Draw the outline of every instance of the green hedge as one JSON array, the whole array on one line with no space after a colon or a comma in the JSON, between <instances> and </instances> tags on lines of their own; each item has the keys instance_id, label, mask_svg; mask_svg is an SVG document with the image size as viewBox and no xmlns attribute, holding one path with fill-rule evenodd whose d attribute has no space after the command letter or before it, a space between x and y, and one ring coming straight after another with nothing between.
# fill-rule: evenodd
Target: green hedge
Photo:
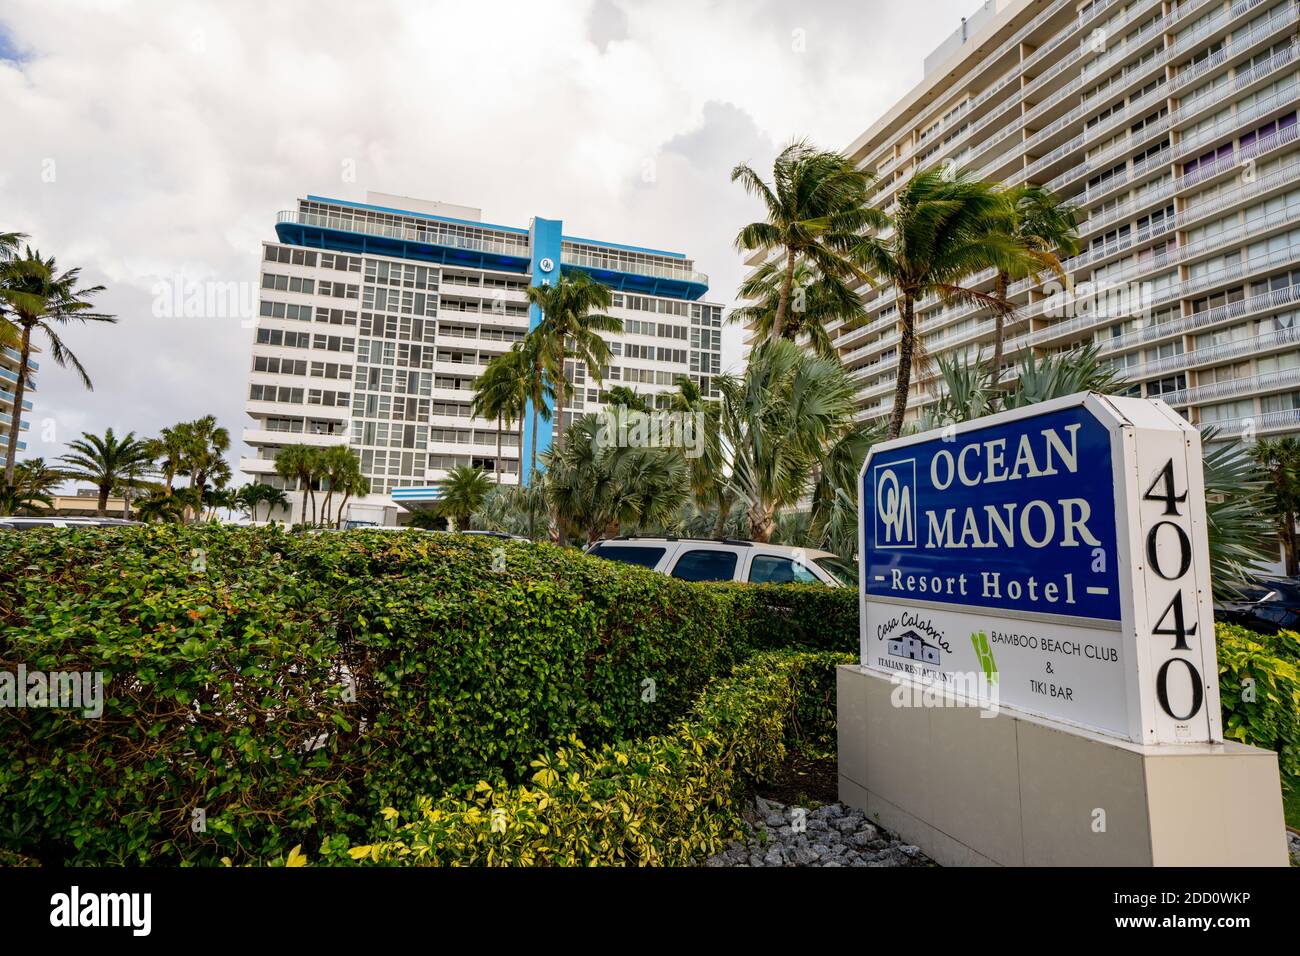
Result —
<instances>
[{"instance_id":1,"label":"green hedge","mask_svg":"<svg viewBox=\"0 0 1300 956\"><path fill-rule=\"evenodd\" d=\"M322 850L323 861L411 865L561 865L682 865L700 862L740 833L740 813L748 787L780 767L790 738L824 739L834 733L834 716L823 709L825 688L833 685L835 664L851 662L849 654L766 652L737 667L731 677L718 680L704 692L690 714L665 735L591 750L575 740L534 762L531 783L514 787L481 781L470 793L422 800L407 823L396 809L385 809L380 839L354 847L341 837L328 840Z\"/></svg>"},{"instance_id":2,"label":"green hedge","mask_svg":"<svg viewBox=\"0 0 1300 956\"><path fill-rule=\"evenodd\" d=\"M1300 635L1285 631L1273 636L1255 633L1237 626L1218 624L1216 630L1224 737L1276 751L1284 787L1290 790L1300 786Z\"/></svg>"},{"instance_id":3,"label":"green hedge","mask_svg":"<svg viewBox=\"0 0 1300 956\"><path fill-rule=\"evenodd\" d=\"M152 527L0 534L0 671L108 671L104 715L95 720L53 709L0 710L0 847L50 863L168 863L272 858L296 844L315 846L326 832L365 833L380 806L411 806L417 797L472 779L527 780L530 758L576 736L592 746L659 733L687 712L706 683L758 648L790 642L836 647L850 637L818 635L819 619L840 627L844 620L816 608L828 592L808 587L748 588L694 585L554 547L450 535L371 533L291 535L272 529ZM793 610L790 617L764 613L768 601Z\"/></svg>"}]
</instances>

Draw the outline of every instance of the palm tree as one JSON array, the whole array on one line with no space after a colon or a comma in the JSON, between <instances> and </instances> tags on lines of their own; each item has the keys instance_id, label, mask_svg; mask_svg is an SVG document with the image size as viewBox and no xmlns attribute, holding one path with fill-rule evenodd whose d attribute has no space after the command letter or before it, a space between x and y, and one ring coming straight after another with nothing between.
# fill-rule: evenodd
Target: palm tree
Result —
<instances>
[{"instance_id":1,"label":"palm tree","mask_svg":"<svg viewBox=\"0 0 1300 956\"><path fill-rule=\"evenodd\" d=\"M857 252L873 273L894 284L899 300L900 341L894 403L889 423L888 438L896 438L900 434L909 396L913 359L916 349L914 304L927 295L936 294L945 302L977 301L992 307L1004 307L1004 300L961 285L968 276L991 266L1013 272L1020 267L1025 255L1017 242L987 227L1002 209L1002 200L988 184L973 180L963 170L951 175L938 168L917 173L899 192L896 211L887 217L891 232L882 238L880 232L861 238Z\"/></svg>"},{"instance_id":2,"label":"palm tree","mask_svg":"<svg viewBox=\"0 0 1300 956\"><path fill-rule=\"evenodd\" d=\"M161 488L138 501L136 505L136 513L138 518L147 524L156 521L178 523L183 522L185 508L190 499L190 489L182 489L169 494Z\"/></svg>"},{"instance_id":3,"label":"palm tree","mask_svg":"<svg viewBox=\"0 0 1300 956\"><path fill-rule=\"evenodd\" d=\"M203 494L203 502L208 508L206 520L215 521L219 510L231 511L239 505L236 490L222 487L206 488Z\"/></svg>"},{"instance_id":4,"label":"palm tree","mask_svg":"<svg viewBox=\"0 0 1300 956\"><path fill-rule=\"evenodd\" d=\"M369 479L364 476L360 469L360 464L355 455L351 455L352 465L343 470L337 479L337 485L332 485L332 490L338 490L342 496L334 523L336 528L341 526L346 507L349 500L353 495L362 496L369 494L370 490Z\"/></svg>"},{"instance_id":5,"label":"palm tree","mask_svg":"<svg viewBox=\"0 0 1300 956\"><path fill-rule=\"evenodd\" d=\"M10 310L6 302L0 298L0 348L11 348L16 350L21 347L21 337L17 330L8 317ZM14 232L0 232L0 270L12 261L22 240L27 238L25 234Z\"/></svg>"},{"instance_id":6,"label":"palm tree","mask_svg":"<svg viewBox=\"0 0 1300 956\"><path fill-rule=\"evenodd\" d=\"M471 516L481 507L494 485L481 469L469 466L459 466L450 470L447 480L442 485L442 493L432 509L436 515L454 520L457 531L469 530Z\"/></svg>"},{"instance_id":7,"label":"palm tree","mask_svg":"<svg viewBox=\"0 0 1300 956\"><path fill-rule=\"evenodd\" d=\"M171 494L177 475L181 473L188 467L187 458L191 444L190 423L179 423L174 426L163 428L159 437L151 442L151 449L154 459L160 459L158 469L164 481L167 494Z\"/></svg>"},{"instance_id":8,"label":"palm tree","mask_svg":"<svg viewBox=\"0 0 1300 956\"><path fill-rule=\"evenodd\" d=\"M155 473L154 457L155 446L153 440L145 440L145 457L140 461L128 466L118 489L123 498L123 518L128 520L131 516L131 508L137 489L143 485L149 485L153 483L143 483L139 480L142 475Z\"/></svg>"},{"instance_id":9,"label":"palm tree","mask_svg":"<svg viewBox=\"0 0 1300 956\"><path fill-rule=\"evenodd\" d=\"M703 431L698 437L699 447L686 458L692 496L697 510L702 513L715 508L717 516L713 528L713 537L722 537L734 495L729 487L724 470L724 458L720 430L721 408L719 403L705 399L698 385L686 376L678 376L676 392L671 393L670 408L676 413L689 416L693 429Z\"/></svg>"},{"instance_id":10,"label":"palm tree","mask_svg":"<svg viewBox=\"0 0 1300 956\"><path fill-rule=\"evenodd\" d=\"M778 290L770 327L771 337L795 337L786 330L795 281L797 262L806 262L830 285L843 285L846 279L856 286L867 280L857 256L860 232L867 226L883 226L884 216L866 204L874 180L871 174L861 171L843 154L818 150L803 140L791 143L776 157L770 186L747 164L738 164L730 177L763 202L768 218L746 225L734 240L738 251L782 251L785 260L773 272L773 283Z\"/></svg>"},{"instance_id":11,"label":"palm tree","mask_svg":"<svg viewBox=\"0 0 1300 956\"><path fill-rule=\"evenodd\" d=\"M674 521L689 492L686 463L680 449L668 447L639 447L601 441L603 425L598 416L587 414L575 421L569 440L561 450L551 453L543 487L547 503L556 516L563 540L572 532L591 542L627 527L637 531L666 527Z\"/></svg>"},{"instance_id":12,"label":"palm tree","mask_svg":"<svg viewBox=\"0 0 1300 956\"><path fill-rule=\"evenodd\" d=\"M269 484L255 482L247 484L236 490L235 499L237 506L246 509L252 521L257 522L257 508L264 503L268 505L267 518L268 522L273 511L277 507L283 507L289 504L288 498L284 491Z\"/></svg>"},{"instance_id":13,"label":"palm tree","mask_svg":"<svg viewBox=\"0 0 1300 956\"><path fill-rule=\"evenodd\" d=\"M842 281L823 274L803 260L798 260L795 267L790 308L782 325L776 325L784 279L782 264L776 261L766 262L741 284L737 297L752 303L732 311L727 321L753 328L758 341L779 337L795 340L805 339L814 352L825 357L838 357L827 326L839 320L847 331L857 326L866 314L861 297Z\"/></svg>"},{"instance_id":14,"label":"palm tree","mask_svg":"<svg viewBox=\"0 0 1300 956\"><path fill-rule=\"evenodd\" d=\"M598 386L603 382L602 370L608 364L611 352L599 332L614 333L623 331L623 321L602 312L612 306L612 290L583 273L571 276L562 274L555 283L528 287L528 301L542 312L540 322L528 335L537 339L537 353L533 358L545 371L553 389L556 407L554 447L562 448L564 420L563 409L571 388L564 368L569 357L586 365L590 376Z\"/></svg>"},{"instance_id":15,"label":"palm tree","mask_svg":"<svg viewBox=\"0 0 1300 956\"><path fill-rule=\"evenodd\" d=\"M1077 209L1061 200L1045 187L1027 183L1001 189L998 193L1003 207L990 227L1024 251L1023 258L1010 260L996 274L994 296L1001 304L994 304L995 330L992 363L992 383L995 388L1000 381L1004 342L1005 326L1014 315L1014 307L1007 299L1010 282L1048 272L1064 276L1061 258L1076 255L1080 248L1077 227Z\"/></svg>"},{"instance_id":16,"label":"palm tree","mask_svg":"<svg viewBox=\"0 0 1300 956\"><path fill-rule=\"evenodd\" d=\"M1295 528L1297 516L1300 512L1300 442L1292 436L1260 441L1251 449L1251 455L1261 470L1266 482L1266 498L1270 513L1276 522L1277 536L1280 542L1287 576L1300 576L1300 545Z\"/></svg>"},{"instance_id":17,"label":"palm tree","mask_svg":"<svg viewBox=\"0 0 1300 956\"><path fill-rule=\"evenodd\" d=\"M511 357L512 367L518 375L518 383L527 408L531 410L533 439L531 443L529 470L526 477L520 459L521 482L536 473L538 420L551 421L551 403L557 398L554 387L547 372L542 340L530 333L522 341L512 346L511 352L518 352L517 357ZM523 420L521 416L520 425L520 452L522 457Z\"/></svg>"},{"instance_id":18,"label":"palm tree","mask_svg":"<svg viewBox=\"0 0 1300 956\"><path fill-rule=\"evenodd\" d=\"M1100 344L1094 343L1080 348L1038 358L1029 352L1020 357L1015 385L1008 391L995 388L992 366L977 356L973 359L957 353L938 357L939 373L944 386L937 404L925 412L920 430L973 420L999 411L1022 407L1086 391L1113 394L1121 391L1125 383L1113 366L1100 357Z\"/></svg>"},{"instance_id":19,"label":"palm tree","mask_svg":"<svg viewBox=\"0 0 1300 956\"><path fill-rule=\"evenodd\" d=\"M67 443L72 452L60 457L67 466L66 475L69 479L89 482L97 487L98 493L97 514L107 515L107 502L112 490L130 474L137 473L153 462L148 441L137 440L133 431L119 439L109 427L103 437L84 432L81 438Z\"/></svg>"},{"instance_id":20,"label":"palm tree","mask_svg":"<svg viewBox=\"0 0 1300 956\"><path fill-rule=\"evenodd\" d=\"M54 508L53 494L56 488L65 481L67 476L60 470L50 468L42 458L34 458L20 463L15 470L15 479L12 485L0 482L0 514L11 515L33 513Z\"/></svg>"},{"instance_id":21,"label":"palm tree","mask_svg":"<svg viewBox=\"0 0 1300 956\"><path fill-rule=\"evenodd\" d=\"M540 497L541 483L526 487L521 485L495 487L471 518L475 528L520 535L527 535L529 515L546 506L543 501L533 505L528 499Z\"/></svg>"},{"instance_id":22,"label":"palm tree","mask_svg":"<svg viewBox=\"0 0 1300 956\"><path fill-rule=\"evenodd\" d=\"M286 479L296 481L302 494L300 525L307 526L306 512L308 494L312 494L313 512L313 524L316 519L314 484L319 479L319 449L306 445L295 444L285 446L276 454L275 469L277 474Z\"/></svg>"},{"instance_id":23,"label":"palm tree","mask_svg":"<svg viewBox=\"0 0 1300 956\"><path fill-rule=\"evenodd\" d=\"M49 344L50 354L60 367L72 366L88 390L93 390L93 385L84 367L58 334L57 327L74 321L116 323L116 318L109 314L93 312L90 300L103 290L103 286L79 287L80 269L74 268L60 274L54 257L46 259L29 246L22 257L9 259L0 270L0 299L19 334L19 364L6 452L5 482L13 483L23 398L29 377L33 332L41 331Z\"/></svg>"},{"instance_id":24,"label":"palm tree","mask_svg":"<svg viewBox=\"0 0 1300 956\"><path fill-rule=\"evenodd\" d=\"M752 539L769 541L777 510L795 505L806 492L817 465L830 443L840 438L856 409L853 387L838 361L809 354L789 340L779 339L763 342L753 351L743 377L721 376L717 381L722 394L721 435L730 453L730 486L746 504Z\"/></svg>"},{"instance_id":25,"label":"palm tree","mask_svg":"<svg viewBox=\"0 0 1300 956\"><path fill-rule=\"evenodd\" d=\"M610 387L606 393L605 400L606 405L613 407L623 407L630 411L648 413L652 411L652 407L646 397L641 396L633 389L624 385Z\"/></svg>"},{"instance_id":26,"label":"palm tree","mask_svg":"<svg viewBox=\"0 0 1300 956\"><path fill-rule=\"evenodd\" d=\"M346 446L332 446L322 451L319 460L320 477L329 485L322 507L322 515L325 520L329 520L331 502L336 491L343 495L345 504L348 486L360 472L360 464L355 452ZM341 518L342 504L339 511Z\"/></svg>"},{"instance_id":27,"label":"palm tree","mask_svg":"<svg viewBox=\"0 0 1300 956\"><path fill-rule=\"evenodd\" d=\"M824 445L816 467L813 481L807 535L810 544L850 560L858 552L858 504L857 479L863 462L872 445L884 438L884 428L877 423L862 423L850 418L840 421Z\"/></svg>"},{"instance_id":28,"label":"palm tree","mask_svg":"<svg viewBox=\"0 0 1300 956\"><path fill-rule=\"evenodd\" d=\"M529 369L526 354L517 342L510 350L491 359L475 383L475 394L471 407L471 415L496 420L497 425L495 475L497 484L501 484L502 466L502 431L518 421L520 428L518 450L522 454L522 426L527 404L527 380Z\"/></svg>"},{"instance_id":29,"label":"palm tree","mask_svg":"<svg viewBox=\"0 0 1300 956\"><path fill-rule=\"evenodd\" d=\"M216 416L208 415L183 425L186 444L185 463L188 469L191 487L203 488L215 472L223 471L222 466L225 462L224 455L229 449L231 440L226 428L218 426ZM228 465L223 472L229 473Z\"/></svg>"}]
</instances>

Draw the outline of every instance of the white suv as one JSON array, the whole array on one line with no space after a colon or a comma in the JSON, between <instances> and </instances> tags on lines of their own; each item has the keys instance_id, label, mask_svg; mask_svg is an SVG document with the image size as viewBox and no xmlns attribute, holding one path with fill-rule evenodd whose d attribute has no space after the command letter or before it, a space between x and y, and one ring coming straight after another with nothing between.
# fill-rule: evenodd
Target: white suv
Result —
<instances>
[{"instance_id":1,"label":"white suv","mask_svg":"<svg viewBox=\"0 0 1300 956\"><path fill-rule=\"evenodd\" d=\"M812 583L835 587L847 586L852 583L853 571L849 563L828 552L732 539L704 539L624 536L597 542L587 549L587 553L607 559L642 566L679 579L690 581L733 581L753 583Z\"/></svg>"}]
</instances>

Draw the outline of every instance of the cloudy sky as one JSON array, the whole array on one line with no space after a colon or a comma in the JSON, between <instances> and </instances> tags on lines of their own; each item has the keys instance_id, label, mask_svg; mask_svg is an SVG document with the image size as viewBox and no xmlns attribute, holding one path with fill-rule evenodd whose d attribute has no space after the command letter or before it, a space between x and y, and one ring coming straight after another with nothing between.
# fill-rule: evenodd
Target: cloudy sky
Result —
<instances>
[{"instance_id":1,"label":"cloudy sky","mask_svg":"<svg viewBox=\"0 0 1300 956\"><path fill-rule=\"evenodd\" d=\"M485 221L525 226L533 215L564 219L566 233L686 252L712 280L710 299L730 303L742 270L730 240L760 210L727 177L739 160L767 168L781 145L798 136L842 149L922 77L922 58L978 4L973 0L807 0L798 4L773 0L538 0L370 2L234 0L0 0L0 230L23 232L64 267L82 266L84 282L107 286L98 303L120 323L70 329L64 337L92 374L93 393L43 355L27 456L57 457L82 430L152 433L177 420L215 413L236 438L232 462L239 456L251 329L237 313L167 316L168 289L202 283L243 283L250 302L257 282L259 241L274 237L275 214L308 192L363 201L367 189L481 207ZM738 359L740 333L727 331L724 360Z\"/></svg>"}]
</instances>

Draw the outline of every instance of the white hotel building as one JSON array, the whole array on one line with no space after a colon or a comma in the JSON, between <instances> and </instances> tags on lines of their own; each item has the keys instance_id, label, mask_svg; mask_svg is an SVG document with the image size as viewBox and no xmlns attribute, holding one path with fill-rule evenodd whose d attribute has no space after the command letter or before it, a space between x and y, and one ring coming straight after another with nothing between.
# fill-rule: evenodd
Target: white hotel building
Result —
<instances>
[{"instance_id":1,"label":"white hotel building","mask_svg":"<svg viewBox=\"0 0 1300 956\"><path fill-rule=\"evenodd\" d=\"M1078 207L1083 252L1064 264L1075 286L1140 288L1143 302L1107 315L1064 309L1033 279L1012 284L1010 292L1018 310L1006 334L1004 380L1014 375L1014 359L1026 349L1042 355L1094 342L1131 383L1131 394L1161 397L1190 420L1233 437L1252 427L1262 436L1300 429L1300 143L1297 139L1300 7L1295 0L991 0L927 59L924 81L845 150L858 164L879 175L878 206L891 208L899 187L917 170L952 162L991 182L1043 184ZM870 320L852 332L837 328L836 343L857 385L864 418L885 417L892 407L899 338L895 290L863 288ZM993 320L989 310L929 300L917 305L917 331L930 355L978 348L992 355ZM936 399L936 367L913 380L909 419ZM995 275L989 271L971 278L975 287L991 292Z\"/></svg>"},{"instance_id":2,"label":"white hotel building","mask_svg":"<svg viewBox=\"0 0 1300 956\"><path fill-rule=\"evenodd\" d=\"M11 430L12 418L21 357L17 350L8 348L0 348L0 469L5 468L9 434ZM26 450L27 444L22 437L22 433L30 428L29 420L20 416L20 433L16 448L20 453ZM31 397L35 390L30 380L23 401L23 411L30 412L33 408ZM34 374L40 367L34 359L29 359L29 371ZM22 455L14 456L21 462Z\"/></svg>"},{"instance_id":3,"label":"white hotel building","mask_svg":"<svg viewBox=\"0 0 1300 956\"><path fill-rule=\"evenodd\" d=\"M240 466L249 479L287 489L297 516L298 488L275 474L275 457L287 444L346 445L355 450L372 493L349 503L345 522L393 525L436 500L450 468L471 464L494 472L497 453L497 423L470 416L475 381L489 360L523 338L540 317L527 301L526 287L551 281L561 273L584 272L614 289L613 315L623 320L624 333L606 336L613 353L603 388L622 384L645 396L674 390L678 376L687 376L709 393L720 368L721 306L702 301L708 281L683 254L567 236L559 220L534 218L528 228L484 224L478 209L370 192L365 204L310 195L276 219L277 240L262 244L259 315L245 405L252 422L242 436L253 452ZM550 447L551 425L543 423L534 437L527 415L521 449L516 426L504 434L501 457L505 481L516 483L535 440L540 452ZM565 407L566 421L604 407L604 395L584 365L569 368L575 388Z\"/></svg>"}]
</instances>

